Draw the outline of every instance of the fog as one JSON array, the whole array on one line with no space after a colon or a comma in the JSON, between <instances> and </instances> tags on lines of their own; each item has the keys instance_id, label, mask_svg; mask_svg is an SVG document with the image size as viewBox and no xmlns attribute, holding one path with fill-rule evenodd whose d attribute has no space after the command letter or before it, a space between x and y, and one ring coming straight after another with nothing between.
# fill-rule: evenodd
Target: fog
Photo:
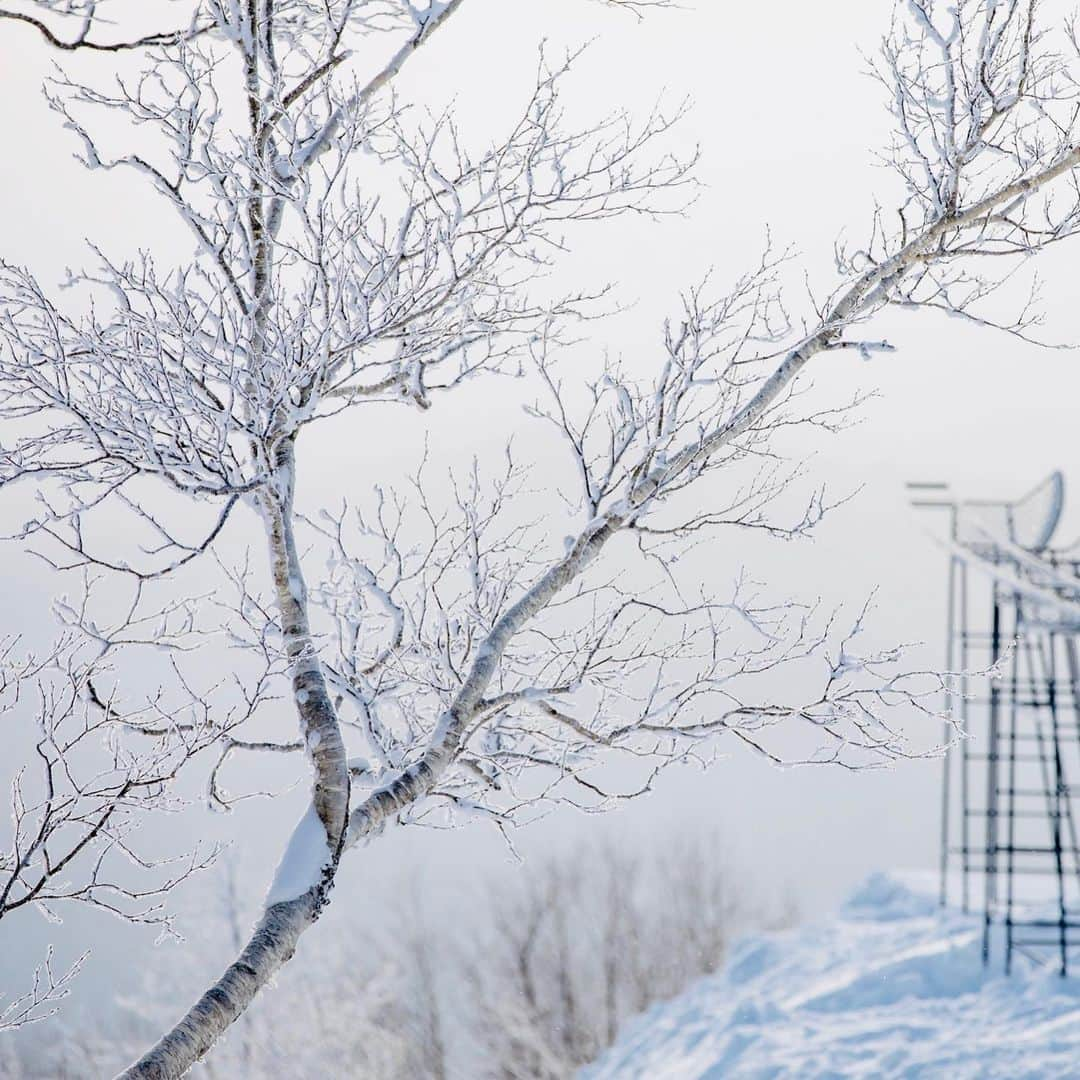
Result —
<instances>
[{"instance_id":1,"label":"fog","mask_svg":"<svg viewBox=\"0 0 1080 1080\"><path fill-rule=\"evenodd\" d=\"M455 101L464 131L480 139L499 130L527 94L541 38L552 51L592 40L566 90L573 115L598 115L618 103L640 112L659 95L694 102L673 141L684 149L700 144L702 189L683 218L624 219L570 232L572 253L553 270L560 287L609 283L624 309L589 327L591 347L644 367L679 294L709 271L726 282L756 260L766 240L795 249L795 265L821 293L831 286L834 244L841 235L857 245L868 232L877 197L888 207L894 184L873 156L888 144L889 116L860 52L872 52L891 15L890 0L839 0L817 5L784 0L754 4L699 3L637 21L580 0L473 0L407 69L398 91L438 108ZM909 508L906 481L944 481L965 497L1020 495L1055 467L1066 471L1065 537L1080 530L1068 496L1078 378L1075 355L924 312L878 317L871 333L899 347L868 362L852 351L822 356L813 377L818 393L846 400L859 390L875 392L849 431L813 440L808 480L856 495L826 519L813 540L788 543L718 537L694 557L712 582L734 579L743 566L773 594L846 605L852 613L873 594L872 634L878 642L922 642L921 663L940 663L944 655L946 557L930 536L935 524ZM627 845L708 825L723 837L735 872L765 891L790 892L809 915L824 911L875 867L932 869L937 861L940 761L918 759L863 773L825 767L781 769L732 746L729 755L705 773L688 767L664 772L653 793L603 816L560 812L514 835L525 866L518 865L497 832L474 826L451 832L393 828L344 861L328 916L312 935L337 933L376 908L389 883L415 875L447 904L486 875L528 874L529 857L602 834ZM6 93L0 97L2 256L53 280L85 259L88 237L116 254L162 245L164 262L183 257L187 242L158 199L132 174L83 171L71 156L75 144L37 93L53 59L28 30L0 23L0 54ZM351 413L312 434L300 476L300 504L315 507L412 463L424 432L443 453L484 456L515 430L546 476L566 467L532 430L510 387L480 381L420 414L388 406ZM128 957L154 936L95 914L71 913L55 927L24 911L0 927L3 988L20 986L49 939L61 959L94 949L72 1002L102 1010L136 985ZM182 843L197 833L228 839L254 908L306 796L296 789L275 800L244 801L225 819L196 807L162 826L163 843ZM9 547L3 552L3 632L47 633L55 577ZM1040 258L1047 340L1080 343L1072 248L1062 245ZM252 521L235 522L229 543L241 550ZM796 291L788 302L795 317L811 308ZM918 746L938 738L939 731L912 730ZM161 945L161 964L182 944Z\"/></svg>"}]
</instances>

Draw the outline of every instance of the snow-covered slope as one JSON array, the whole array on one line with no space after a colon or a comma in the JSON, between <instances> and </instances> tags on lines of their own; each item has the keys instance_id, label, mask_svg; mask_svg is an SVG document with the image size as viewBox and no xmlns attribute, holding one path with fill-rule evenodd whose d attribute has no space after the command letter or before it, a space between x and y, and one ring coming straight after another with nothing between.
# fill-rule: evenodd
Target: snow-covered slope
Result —
<instances>
[{"instance_id":1,"label":"snow-covered slope","mask_svg":"<svg viewBox=\"0 0 1080 1080\"><path fill-rule=\"evenodd\" d=\"M1080 1080L1080 979L1027 970L1008 978L980 964L981 927L976 919L938 910L929 896L891 876L874 875L831 923L747 940L734 950L725 971L633 1022L601 1061L583 1071L580 1080L704 1080L884 1078L963 1080Z\"/></svg>"}]
</instances>

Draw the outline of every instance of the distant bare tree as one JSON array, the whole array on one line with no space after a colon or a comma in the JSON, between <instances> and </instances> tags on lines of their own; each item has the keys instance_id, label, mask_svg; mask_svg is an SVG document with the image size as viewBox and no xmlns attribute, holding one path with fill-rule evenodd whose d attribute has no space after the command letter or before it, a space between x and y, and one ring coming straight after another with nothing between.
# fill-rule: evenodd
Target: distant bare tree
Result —
<instances>
[{"instance_id":1,"label":"distant bare tree","mask_svg":"<svg viewBox=\"0 0 1080 1080\"><path fill-rule=\"evenodd\" d=\"M699 978L718 970L735 935L792 917L788 907L764 904L734 885L735 877L716 838L696 835L668 844L664 850L626 851L611 845L573 848L523 880L517 892L498 891L490 901L490 928L474 932L465 960L472 993L467 1025L476 1060L476 1075L498 1080L565 1080L611 1045L622 1024L654 1003L671 998Z\"/></svg>"},{"instance_id":2,"label":"distant bare tree","mask_svg":"<svg viewBox=\"0 0 1080 1080\"><path fill-rule=\"evenodd\" d=\"M862 648L863 618L848 631L787 598L767 599L730 567L731 592L692 580L678 556L708 534L746 528L794 538L810 531L830 505L819 495L789 519L776 501L800 473L780 461L783 433L795 426L835 427L851 397L808 407L797 379L816 358L841 349L887 350L863 325L887 306L934 309L1028 336L1034 314L1001 315L995 293L1017 263L1078 231L1076 39L1037 22L1035 0L901 1L879 67L898 132L887 158L903 185L896 206L876 215L861 246L840 253L836 291L796 313L783 253L768 252L726 290L707 282L686 292L639 375L569 348L569 325L596 313L595 296L536 297L531 284L579 225L631 212L660 215L683 206L694 163L662 151L679 110L568 128L558 98L575 56L542 60L518 120L486 145L470 146L448 113L421 119L394 92L401 69L469 4L445 0L189 0L184 20L118 32L104 22L96 0L39 0L0 8L10 33L32 33L67 57L105 53L106 67L77 78L73 59L46 92L90 169L130 169L147 179L191 234L195 254L178 268L95 249L97 267L74 276L64 305L27 268L0 267L0 483L31 489L38 510L16 533L64 573L108 578L107 602L128 589L123 617L107 621L81 600L63 609L67 623L118 670L86 686L86 696L125 747L195 736L220 766L241 752L305 755L313 800L291 839L263 915L235 963L125 1077L179 1077L202 1057L288 959L327 903L341 857L394 820L450 824L477 817L504 827L556 802L600 808L644 789L666 763L711 759L720 736L774 757L769 729L784 720L804 725L821 747L809 760L859 767L912 752L888 714L895 706L927 710L942 680L898 668L899 652ZM362 416L380 403L429 409L468 379L521 373L527 402L574 470L570 490L530 490L527 467L510 452L448 482L425 463L411 484L366 477L354 507L298 514L296 459L307 427ZM225 568L232 592L174 602L185 647L145 631L189 564L216 553L225 530L245 531L267 547L267 564ZM267 740L262 706L284 682L301 731L297 740ZM148 702L122 680L121 659L172 653ZM90 115L101 109L131 126L125 139L96 137ZM227 686L214 681L223 640L234 658ZM786 700L761 686L776 671L788 672ZM211 801L230 799L214 765ZM647 2L613 4L643 14Z\"/></svg>"}]
</instances>

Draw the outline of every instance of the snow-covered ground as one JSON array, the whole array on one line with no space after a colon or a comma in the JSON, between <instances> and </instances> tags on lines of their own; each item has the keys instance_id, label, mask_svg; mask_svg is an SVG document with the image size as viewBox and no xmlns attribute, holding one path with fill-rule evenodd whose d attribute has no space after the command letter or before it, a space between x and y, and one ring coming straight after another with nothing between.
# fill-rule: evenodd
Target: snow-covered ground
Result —
<instances>
[{"instance_id":1,"label":"snow-covered ground","mask_svg":"<svg viewBox=\"0 0 1080 1080\"><path fill-rule=\"evenodd\" d=\"M1006 980L998 968L982 969L978 919L937 909L929 891L906 879L876 874L854 895L831 923L746 940L734 949L725 970L671 1002L658 1006L626 1028L611 1051L581 1074L581 1080L703 1080L885 1078L964 1080L1080 1080L1080 979L1023 968Z\"/></svg>"}]
</instances>

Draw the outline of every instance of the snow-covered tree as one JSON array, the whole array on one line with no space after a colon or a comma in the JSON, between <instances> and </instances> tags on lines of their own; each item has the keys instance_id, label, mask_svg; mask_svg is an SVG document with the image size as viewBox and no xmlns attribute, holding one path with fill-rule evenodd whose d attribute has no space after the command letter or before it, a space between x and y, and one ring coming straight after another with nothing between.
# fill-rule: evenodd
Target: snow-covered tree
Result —
<instances>
[{"instance_id":1,"label":"snow-covered tree","mask_svg":"<svg viewBox=\"0 0 1080 1080\"><path fill-rule=\"evenodd\" d=\"M1017 262L1078 230L1075 41L1036 22L1036 0L902 0L877 65L897 124L888 159L903 181L899 204L870 221L863 246L839 252L836 291L800 312L783 286L789 257L769 250L726 290L708 280L690 289L632 371L570 350L604 293L551 297L537 283L580 227L629 212L662 215L685 205L695 165L663 149L680 110L570 126L559 97L578 56L540 58L534 90L513 125L476 147L446 113L422 117L395 93L400 72L470 6L458 0L192 0L178 19L178 4L141 6L127 35L105 16L105 0L44 0L0 7L7 33L36 37L65 59L45 91L90 169L134 170L154 187L194 240L187 262L109 252L103 243L63 300L26 268L0 265L0 484L33 491L36 510L16 534L86 586L57 609L80 653L75 710L114 730L119 784L150 774L155 798L170 788L156 761L177 748L176 767L210 756L209 800L227 805L222 768L242 753L293 754L311 774L312 804L288 844L263 914L235 963L125 1077L177 1077L204 1055L283 964L328 901L340 861L392 821L518 821L557 801L597 808L646 788L664 764L709 756L718 739L739 740L770 756L769 729L785 720L806 726L822 745L814 759L854 766L911 752L888 715L894 706L929 710L941 680L901 671L896 653L860 649L861 616L848 635L793 601L765 599L742 577L732 592L685 580L678 554L725 529L757 529L793 537L810 531L828 507L820 496L789 520L775 502L800 472L781 463L777 443L793 425L834 426L851 394L807 408L798 378L819 356L842 349L888 350L864 325L886 306L938 309L1025 335L1031 314L1002 319L992 295ZM462 383L495 374L520 375L525 405L573 465L574 490L531 490L528 465L509 450L448 483L426 459L407 485L383 475L341 479L348 505L303 516L297 510L297 460L312 425L335 425L361 441L373 408L435 408ZM231 590L176 599L186 567L217 557L224 536L247 532L269 556L221 567ZM264 734L265 705L286 682L300 738L277 742ZM761 694L763 674L798 669L796 701ZM231 679L207 680L221 642L234 649ZM112 835L99 829L68 868L92 863ZM659 3L607 0L641 17ZM16 857L22 890L38 861ZM155 672L161 685L148 694L129 687ZM104 52L105 70L82 62Z\"/></svg>"},{"instance_id":2,"label":"snow-covered tree","mask_svg":"<svg viewBox=\"0 0 1080 1080\"><path fill-rule=\"evenodd\" d=\"M732 938L749 930L782 925L793 912L770 906L748 890L717 836L706 833L665 839L665 849L649 851L647 842L630 852L612 846L572 848L526 876L516 889L491 888L482 924L467 934L465 985L469 985L467 1027L476 1061L470 1074L490 1080L563 1080L598 1058L628 1021L660 1001L672 999L702 977L719 969ZM459 985L453 968L446 978Z\"/></svg>"}]
</instances>

